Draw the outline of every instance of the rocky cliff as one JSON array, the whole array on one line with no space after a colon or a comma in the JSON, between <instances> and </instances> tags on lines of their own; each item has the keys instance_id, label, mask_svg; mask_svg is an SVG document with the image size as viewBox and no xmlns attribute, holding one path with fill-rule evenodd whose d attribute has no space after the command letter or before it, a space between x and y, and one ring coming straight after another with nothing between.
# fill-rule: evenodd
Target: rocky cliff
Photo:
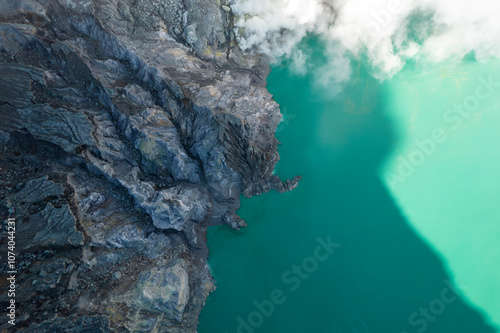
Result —
<instances>
[{"instance_id":1,"label":"rocky cliff","mask_svg":"<svg viewBox=\"0 0 500 333\"><path fill-rule=\"evenodd\" d=\"M243 54L239 49L233 26L234 19L229 2L214 0L2 0L0 6L0 215L3 222L10 218L16 220L16 332L195 332L200 311L214 284L207 265L206 227L224 223L236 228L246 225L235 213L241 195L249 197L274 189L281 192L296 187L298 178L283 183L272 171L279 158L274 133L281 116L277 105L264 87L269 64L261 56ZM1 234L2 268L0 307L7 307L7 233L5 223ZM15 330L12 326L1 320L0 332Z\"/></svg>"}]
</instances>

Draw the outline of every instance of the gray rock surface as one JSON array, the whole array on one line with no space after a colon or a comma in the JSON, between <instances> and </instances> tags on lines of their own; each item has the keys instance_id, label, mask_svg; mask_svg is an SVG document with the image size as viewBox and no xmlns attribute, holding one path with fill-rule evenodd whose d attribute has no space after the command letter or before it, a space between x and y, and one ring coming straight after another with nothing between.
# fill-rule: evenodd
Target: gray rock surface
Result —
<instances>
[{"instance_id":1,"label":"gray rock surface","mask_svg":"<svg viewBox=\"0 0 500 333\"><path fill-rule=\"evenodd\" d=\"M72 212L68 203L64 203L64 192L62 186L50 180L46 177L34 179L21 186L21 190L15 193L6 195L5 201L6 207L14 207L19 219L16 226L16 231L18 242L18 246L25 250L35 248L72 247L84 245L84 238L82 232L78 231L76 227L77 222L75 217Z\"/></svg>"},{"instance_id":2,"label":"gray rock surface","mask_svg":"<svg viewBox=\"0 0 500 333\"><path fill-rule=\"evenodd\" d=\"M169 317L179 321L182 319L182 315L189 299L189 278L187 273L180 263L176 263L175 265L169 268L160 268L154 267L150 270L142 273L135 287L136 292L131 299L135 306L139 307L139 310L148 310L165 314Z\"/></svg>"},{"instance_id":3,"label":"gray rock surface","mask_svg":"<svg viewBox=\"0 0 500 333\"><path fill-rule=\"evenodd\" d=\"M200 311L214 284L207 265L206 227L217 224L226 224L236 229L247 225L236 214L241 194L248 197L272 190L288 191L297 186L299 178L283 182L271 173L279 158L274 133L281 117L279 108L265 88L268 67L265 57L242 54L235 39L232 10L228 1L202 0L106 0L0 0L0 219L14 218L16 222L18 302L16 332L195 332ZM3 284L0 305L5 307L8 301ZM6 252L7 233L1 233L0 243ZM0 332L13 330L0 321Z\"/></svg>"}]
</instances>

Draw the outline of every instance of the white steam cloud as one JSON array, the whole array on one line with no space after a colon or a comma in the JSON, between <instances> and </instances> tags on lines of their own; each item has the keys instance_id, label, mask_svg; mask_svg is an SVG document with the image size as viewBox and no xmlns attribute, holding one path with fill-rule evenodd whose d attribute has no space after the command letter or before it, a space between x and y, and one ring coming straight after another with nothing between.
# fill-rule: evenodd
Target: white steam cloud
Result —
<instances>
[{"instance_id":1,"label":"white steam cloud","mask_svg":"<svg viewBox=\"0 0 500 333\"><path fill-rule=\"evenodd\" d=\"M337 82L349 79L350 73L346 54L357 56L363 54L368 57L377 75L382 79L390 77L401 69L408 59L425 59L436 63L450 58L460 59L473 51L478 60L500 57L500 1L496 0L316 0L233 0L232 8L239 18L236 24L239 29L239 39L242 49L249 50L255 48L277 60L282 57L290 57L295 63L295 68L298 73L305 73L307 69L307 55L297 50L296 45L309 33L316 34L326 41L331 61L329 69L321 70L324 81L330 76L334 76Z\"/></svg>"}]
</instances>

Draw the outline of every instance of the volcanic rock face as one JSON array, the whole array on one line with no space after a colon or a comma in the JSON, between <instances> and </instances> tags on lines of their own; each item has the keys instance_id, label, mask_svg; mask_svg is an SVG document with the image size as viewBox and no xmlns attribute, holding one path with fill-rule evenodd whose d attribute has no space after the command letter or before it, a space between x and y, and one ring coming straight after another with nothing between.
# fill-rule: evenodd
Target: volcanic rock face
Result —
<instances>
[{"instance_id":1,"label":"volcanic rock face","mask_svg":"<svg viewBox=\"0 0 500 333\"><path fill-rule=\"evenodd\" d=\"M266 60L240 53L233 31L233 17L228 3L211 0L23 0L0 1L0 214L2 219L16 218L17 284L16 331L32 332L195 332L199 313L214 285L207 266L206 227L223 222L237 228L246 224L235 214L241 193L248 197L275 189L281 192L294 189L299 178L284 183L271 173L279 157L274 132L280 119L279 109L265 88ZM8 299L2 283L1 307L7 306ZM0 239L5 254L7 233L3 232ZM12 328L6 323L0 330Z\"/></svg>"}]
</instances>

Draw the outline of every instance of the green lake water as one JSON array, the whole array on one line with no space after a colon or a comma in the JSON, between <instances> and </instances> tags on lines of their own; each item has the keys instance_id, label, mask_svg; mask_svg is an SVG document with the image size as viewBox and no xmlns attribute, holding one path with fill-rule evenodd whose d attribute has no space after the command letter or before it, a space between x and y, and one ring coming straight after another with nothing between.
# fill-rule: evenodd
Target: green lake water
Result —
<instances>
[{"instance_id":1,"label":"green lake water","mask_svg":"<svg viewBox=\"0 0 500 333\"><path fill-rule=\"evenodd\" d=\"M285 194L272 193L244 200L238 214L247 221L248 227L237 232L225 226L211 227L208 233L209 263L217 282L217 289L209 298L201 314L199 333L249 332L280 332L399 333L403 332L472 333L500 332L500 143L500 87L487 81L500 82L500 62L481 64L471 60L461 63L447 63L424 67L409 65L392 79L382 82L372 78L362 62L354 66L352 79L335 99L316 86L314 75L298 76L291 74L288 62L274 67L268 79L268 89L280 105L284 116L276 135L282 144L279 149L281 159L275 171L283 180L298 175L304 176L297 189ZM310 60L319 64L324 60L317 44L309 43L317 54Z\"/></svg>"}]
</instances>

